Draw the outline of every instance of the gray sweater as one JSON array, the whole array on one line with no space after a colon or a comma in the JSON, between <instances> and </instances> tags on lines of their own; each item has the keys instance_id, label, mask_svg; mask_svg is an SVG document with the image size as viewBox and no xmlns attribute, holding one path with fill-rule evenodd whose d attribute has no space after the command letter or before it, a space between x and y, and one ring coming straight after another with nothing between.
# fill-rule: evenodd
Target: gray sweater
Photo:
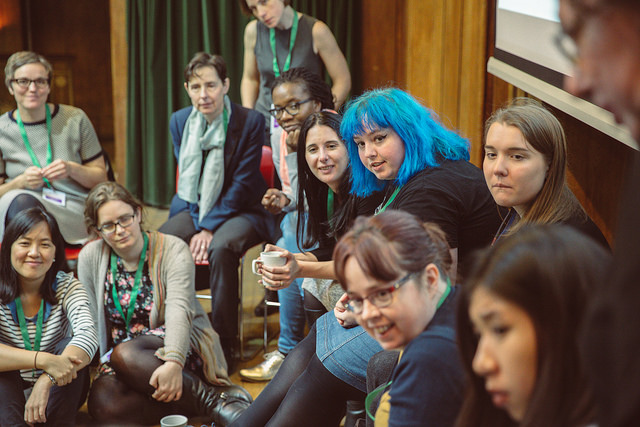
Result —
<instances>
[{"instance_id":1,"label":"gray sweater","mask_svg":"<svg viewBox=\"0 0 640 427\"><path fill-rule=\"evenodd\" d=\"M148 232L149 240L148 258L150 279L153 284L153 297L154 305L150 317L150 329L165 325L166 329L164 345L156 351L156 356L162 360L178 362L183 368L190 348L200 355L204 363L204 372L209 382L217 384L230 384L226 362L223 354L218 335L213 329L206 314L196 299L194 282L195 268L188 246L180 238L155 232ZM102 240L96 240L85 246L79 255L78 268L79 278L87 290L97 324L100 350L101 356L108 351L107 331L104 304L104 286L111 252L111 248Z\"/></svg>"}]
</instances>

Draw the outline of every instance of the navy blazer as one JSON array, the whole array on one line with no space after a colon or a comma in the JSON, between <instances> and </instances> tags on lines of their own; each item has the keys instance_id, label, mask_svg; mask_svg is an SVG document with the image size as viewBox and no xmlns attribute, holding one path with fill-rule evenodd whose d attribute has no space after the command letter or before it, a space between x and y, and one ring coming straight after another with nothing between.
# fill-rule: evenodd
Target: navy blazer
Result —
<instances>
[{"instance_id":1,"label":"navy blazer","mask_svg":"<svg viewBox=\"0 0 640 427\"><path fill-rule=\"evenodd\" d=\"M261 204L261 199L268 188L260 172L260 165L264 135L264 117L259 113L231 102L231 115L224 147L224 181L220 196L201 224L198 223L199 211L198 205L184 201L176 194L173 198L170 209L169 217L183 211L189 210L193 220L196 230L206 229L213 232L228 219L241 214L250 220L256 230L265 240L269 240L275 226L274 217L265 210ZM184 127L193 107L191 106L173 113L170 120L170 131L172 136L176 160L178 160Z\"/></svg>"}]
</instances>

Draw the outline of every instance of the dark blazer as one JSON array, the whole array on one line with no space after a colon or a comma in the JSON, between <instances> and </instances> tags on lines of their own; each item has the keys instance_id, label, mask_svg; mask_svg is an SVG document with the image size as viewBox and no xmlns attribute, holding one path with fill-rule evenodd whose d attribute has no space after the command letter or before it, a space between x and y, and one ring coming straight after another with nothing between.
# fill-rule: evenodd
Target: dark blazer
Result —
<instances>
[{"instance_id":1,"label":"dark blazer","mask_svg":"<svg viewBox=\"0 0 640 427\"><path fill-rule=\"evenodd\" d=\"M238 215L242 215L250 220L256 230L267 241L275 228L274 217L261 206L261 199L266 191L267 186L260 172L260 165L264 135L264 117L259 113L231 103L231 115L224 147L224 181L220 196L211 210L204 219L202 225L198 224L199 209L197 204L189 203L179 198L177 194L173 197L170 209L169 217L189 209L197 231L205 229L213 232L227 220ZM170 131L172 136L176 161L179 157L180 147L185 124L193 107L187 107L172 114L170 122Z\"/></svg>"}]
</instances>

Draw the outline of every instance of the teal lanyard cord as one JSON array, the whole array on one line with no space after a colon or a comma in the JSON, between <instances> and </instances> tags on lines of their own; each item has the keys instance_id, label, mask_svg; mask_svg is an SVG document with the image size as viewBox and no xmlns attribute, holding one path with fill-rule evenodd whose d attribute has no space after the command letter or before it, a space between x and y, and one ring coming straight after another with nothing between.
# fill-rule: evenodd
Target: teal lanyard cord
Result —
<instances>
[{"instance_id":1,"label":"teal lanyard cord","mask_svg":"<svg viewBox=\"0 0 640 427\"><path fill-rule=\"evenodd\" d=\"M375 421L375 416L371 413L370 409L372 404L376 397L385 391L394 381L390 381L387 383L381 385L368 394L365 399L365 408L367 416L371 419ZM447 277L447 285L446 289L437 304L436 311L440 308L450 293L451 291L451 286L450 281Z\"/></svg>"},{"instance_id":2,"label":"teal lanyard cord","mask_svg":"<svg viewBox=\"0 0 640 427\"><path fill-rule=\"evenodd\" d=\"M291 62L292 51L295 44L297 34L298 24L298 14L294 9L293 11L294 15L293 20L293 24L291 30L289 49L288 55L285 62L284 67L282 72L285 72L289 70ZM272 28L269 30L270 34L270 43L273 56L273 70L275 77L279 77L281 73L277 59L276 46L276 41L275 30L276 29Z\"/></svg>"},{"instance_id":3,"label":"teal lanyard cord","mask_svg":"<svg viewBox=\"0 0 640 427\"><path fill-rule=\"evenodd\" d=\"M133 315L142 277L146 252L148 244L148 238L147 234L143 232L144 243L143 246L134 280L134 285L131 292L128 307L127 315L125 316L118 296L116 283L117 263L117 257L112 250L110 259L112 280L112 297L117 310L125 321L127 335L129 332L129 325Z\"/></svg>"},{"instance_id":4,"label":"teal lanyard cord","mask_svg":"<svg viewBox=\"0 0 640 427\"><path fill-rule=\"evenodd\" d=\"M382 205L377 207L375 211L374 216L378 215L386 210L386 209L393 201L396 197L402 186L398 186L392 194L388 201Z\"/></svg>"},{"instance_id":5,"label":"teal lanyard cord","mask_svg":"<svg viewBox=\"0 0 640 427\"><path fill-rule=\"evenodd\" d=\"M33 150L29 142L25 127L20 115L19 109L16 109L16 118L19 128L25 147L31 158L33 164L39 168L43 168L42 167ZM47 166L52 162L51 132L52 127L51 122L51 113L48 104L45 103L46 119L46 124L48 136L47 153ZM43 178L43 180L50 189L51 185L47 178Z\"/></svg>"},{"instance_id":6,"label":"teal lanyard cord","mask_svg":"<svg viewBox=\"0 0 640 427\"><path fill-rule=\"evenodd\" d=\"M328 189L327 200L327 220L331 220L333 216L334 210L334 194L333 190L330 188Z\"/></svg>"}]
</instances>

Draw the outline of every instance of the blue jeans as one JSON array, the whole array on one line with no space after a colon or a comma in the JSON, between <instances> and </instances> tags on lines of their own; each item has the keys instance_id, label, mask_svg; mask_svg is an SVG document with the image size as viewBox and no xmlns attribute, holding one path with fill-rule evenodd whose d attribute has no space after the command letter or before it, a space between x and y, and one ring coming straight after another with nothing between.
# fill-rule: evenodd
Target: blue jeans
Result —
<instances>
[{"instance_id":1,"label":"blue jeans","mask_svg":"<svg viewBox=\"0 0 640 427\"><path fill-rule=\"evenodd\" d=\"M316 355L328 371L341 380L365 393L366 393L366 378L367 366L371 357L382 350L380 344L364 331L362 327L358 326L346 329L340 325L331 310L316 321Z\"/></svg>"},{"instance_id":2,"label":"blue jeans","mask_svg":"<svg viewBox=\"0 0 640 427\"><path fill-rule=\"evenodd\" d=\"M278 342L278 348L281 353L287 354L304 338L305 318L303 305L302 278L294 280L287 288L278 291L278 296L280 303L280 334ZM286 214L283 218L280 225L282 232L282 237L278 240L277 245L293 253L297 253L301 250L297 247L296 236L297 212L293 211Z\"/></svg>"}]
</instances>

